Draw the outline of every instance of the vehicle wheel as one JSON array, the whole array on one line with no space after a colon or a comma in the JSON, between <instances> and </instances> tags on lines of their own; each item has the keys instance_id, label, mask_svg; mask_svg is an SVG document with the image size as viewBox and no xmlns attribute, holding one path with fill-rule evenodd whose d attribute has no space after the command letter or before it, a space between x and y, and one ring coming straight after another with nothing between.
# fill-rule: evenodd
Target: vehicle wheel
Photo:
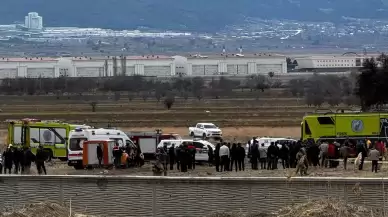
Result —
<instances>
[{"instance_id":1,"label":"vehicle wheel","mask_svg":"<svg viewBox=\"0 0 388 217\"><path fill-rule=\"evenodd\" d=\"M206 139L206 134L204 132L202 137L205 141Z\"/></svg>"},{"instance_id":2,"label":"vehicle wheel","mask_svg":"<svg viewBox=\"0 0 388 217\"><path fill-rule=\"evenodd\" d=\"M74 169L78 170L82 170L85 168L81 165L74 165Z\"/></svg>"},{"instance_id":3,"label":"vehicle wheel","mask_svg":"<svg viewBox=\"0 0 388 217\"><path fill-rule=\"evenodd\" d=\"M191 131L190 136L193 137L195 136L193 131L192 133Z\"/></svg>"}]
</instances>

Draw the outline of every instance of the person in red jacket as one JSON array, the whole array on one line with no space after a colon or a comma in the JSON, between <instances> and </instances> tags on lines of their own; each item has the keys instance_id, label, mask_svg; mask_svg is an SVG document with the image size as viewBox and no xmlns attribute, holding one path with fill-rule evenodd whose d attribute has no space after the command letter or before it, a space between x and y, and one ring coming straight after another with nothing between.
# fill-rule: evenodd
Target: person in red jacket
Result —
<instances>
[{"instance_id":1,"label":"person in red jacket","mask_svg":"<svg viewBox=\"0 0 388 217\"><path fill-rule=\"evenodd\" d=\"M382 161L382 157L384 156L385 149L384 142L383 144L382 140L378 140L375 145L375 148L379 151L380 155L379 157L379 161Z\"/></svg>"},{"instance_id":2,"label":"person in red jacket","mask_svg":"<svg viewBox=\"0 0 388 217\"><path fill-rule=\"evenodd\" d=\"M332 168L333 166L333 161L331 160L335 159L336 149L336 147L334 143L332 142L330 142L328 146L328 153L329 163L329 167Z\"/></svg>"}]
</instances>

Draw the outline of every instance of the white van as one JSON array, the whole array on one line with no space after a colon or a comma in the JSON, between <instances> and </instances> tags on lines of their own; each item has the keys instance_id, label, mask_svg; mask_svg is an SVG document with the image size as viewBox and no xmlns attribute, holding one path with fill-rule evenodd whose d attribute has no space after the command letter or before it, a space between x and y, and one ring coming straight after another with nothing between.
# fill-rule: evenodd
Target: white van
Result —
<instances>
[{"instance_id":1,"label":"white van","mask_svg":"<svg viewBox=\"0 0 388 217\"><path fill-rule=\"evenodd\" d=\"M134 145L128 136L122 131L114 129L102 129L104 128L96 129L84 129L78 128L71 131L69 137L67 148L68 154L67 153L68 161L68 166L72 166L76 169L83 169L83 162L82 164L83 156L83 141L111 140L115 141L121 148L127 145Z\"/></svg>"},{"instance_id":2,"label":"white van","mask_svg":"<svg viewBox=\"0 0 388 217\"><path fill-rule=\"evenodd\" d=\"M208 153L209 149L208 146L209 144L212 148L214 153L215 149L215 146L211 143L205 140L161 140L157 147L163 147L164 143L167 143L167 148L169 149L174 143L175 147L181 146L183 142L185 142L192 143L195 147L197 151L195 157L196 161L208 161Z\"/></svg>"}]
</instances>

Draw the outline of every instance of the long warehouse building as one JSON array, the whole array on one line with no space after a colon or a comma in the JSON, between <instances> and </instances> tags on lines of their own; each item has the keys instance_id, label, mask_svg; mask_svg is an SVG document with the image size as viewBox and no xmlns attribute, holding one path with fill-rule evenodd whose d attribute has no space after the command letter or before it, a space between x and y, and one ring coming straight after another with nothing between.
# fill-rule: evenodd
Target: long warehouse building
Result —
<instances>
[{"instance_id":1,"label":"long warehouse building","mask_svg":"<svg viewBox=\"0 0 388 217\"><path fill-rule=\"evenodd\" d=\"M21 77L38 78L58 77L62 76L73 77L107 77L123 75L127 76L136 75L162 77L177 76L202 76L235 75L266 74L270 72L277 74L287 73L286 56L271 54L251 54L247 55L237 54L223 55L210 56L192 55L186 57L182 56L164 56L160 55L138 56L116 57L93 57L49 58L8 58L4 57L0 58L0 79Z\"/></svg>"}]
</instances>

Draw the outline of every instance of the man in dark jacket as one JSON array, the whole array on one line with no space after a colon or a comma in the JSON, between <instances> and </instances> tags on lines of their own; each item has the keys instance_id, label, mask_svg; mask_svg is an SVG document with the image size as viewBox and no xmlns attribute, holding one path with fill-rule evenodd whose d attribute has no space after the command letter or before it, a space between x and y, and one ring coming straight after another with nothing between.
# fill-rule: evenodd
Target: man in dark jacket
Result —
<instances>
[{"instance_id":1,"label":"man in dark jacket","mask_svg":"<svg viewBox=\"0 0 388 217\"><path fill-rule=\"evenodd\" d=\"M30 170L32 162L35 162L35 155L32 153L30 148L29 147L25 147L24 152L24 174L30 174Z\"/></svg>"},{"instance_id":2,"label":"man in dark jacket","mask_svg":"<svg viewBox=\"0 0 388 217\"><path fill-rule=\"evenodd\" d=\"M6 174L8 169L8 173L11 174L12 166L14 161L13 157L14 159L14 154L12 149L12 145L10 144L7 149L8 150L4 151L3 155L4 169L4 174Z\"/></svg>"},{"instance_id":3,"label":"man in dark jacket","mask_svg":"<svg viewBox=\"0 0 388 217\"><path fill-rule=\"evenodd\" d=\"M190 159L188 158L190 158L188 150L188 147L186 143L183 143L183 144L180 151L180 162L181 172L187 172L188 168L188 164Z\"/></svg>"},{"instance_id":4,"label":"man in dark jacket","mask_svg":"<svg viewBox=\"0 0 388 217\"><path fill-rule=\"evenodd\" d=\"M209 145L207 146L208 148L208 163L211 168L213 165L214 152L213 148Z\"/></svg>"},{"instance_id":5,"label":"man in dark jacket","mask_svg":"<svg viewBox=\"0 0 388 217\"><path fill-rule=\"evenodd\" d=\"M103 151L101 145L97 145L96 150L97 157L99 164L100 169L102 167Z\"/></svg>"},{"instance_id":6,"label":"man in dark jacket","mask_svg":"<svg viewBox=\"0 0 388 217\"><path fill-rule=\"evenodd\" d=\"M230 160L231 158L230 167L230 171L233 171L233 163L235 166L235 171L237 172L238 161L237 157L238 159L237 150L237 144L235 143L233 143L232 146L230 153L231 155Z\"/></svg>"},{"instance_id":7,"label":"man in dark jacket","mask_svg":"<svg viewBox=\"0 0 388 217\"><path fill-rule=\"evenodd\" d=\"M257 162L260 156L259 157L258 141L256 140L254 140L253 143L250 148L251 157L250 162L251 160L251 166L252 170L257 170L258 168L258 162Z\"/></svg>"},{"instance_id":8,"label":"man in dark jacket","mask_svg":"<svg viewBox=\"0 0 388 217\"><path fill-rule=\"evenodd\" d=\"M20 169L21 169L20 164L21 166L21 159L22 157L20 149L15 147L12 147L14 155L13 153L14 172L14 174L18 174Z\"/></svg>"},{"instance_id":9,"label":"man in dark jacket","mask_svg":"<svg viewBox=\"0 0 388 217\"><path fill-rule=\"evenodd\" d=\"M238 143L237 148L237 154L238 168L240 172L242 170L245 171L245 159L246 153L244 147L242 147L241 143Z\"/></svg>"},{"instance_id":10,"label":"man in dark jacket","mask_svg":"<svg viewBox=\"0 0 388 217\"><path fill-rule=\"evenodd\" d=\"M188 148L189 156L191 165L189 165L189 169L195 169L195 165L196 161L195 157L196 153L196 147L194 145L190 145Z\"/></svg>"},{"instance_id":11,"label":"man in dark jacket","mask_svg":"<svg viewBox=\"0 0 388 217\"><path fill-rule=\"evenodd\" d=\"M175 146L176 145L172 144L168 151L168 155L170 163L170 170L174 170L173 169L175 162L176 157L175 154Z\"/></svg>"},{"instance_id":12,"label":"man in dark jacket","mask_svg":"<svg viewBox=\"0 0 388 217\"><path fill-rule=\"evenodd\" d=\"M37 148L36 159L36 164L39 175L42 174L42 168L44 173L46 176L47 174L45 166L46 154L43 148L43 146L39 145L38 150Z\"/></svg>"},{"instance_id":13,"label":"man in dark jacket","mask_svg":"<svg viewBox=\"0 0 388 217\"><path fill-rule=\"evenodd\" d=\"M220 148L221 147L220 143L218 143L215 148L214 156L215 158L216 171L219 172L220 170L219 171L220 163L220 158L219 154Z\"/></svg>"},{"instance_id":14,"label":"man in dark jacket","mask_svg":"<svg viewBox=\"0 0 388 217\"><path fill-rule=\"evenodd\" d=\"M177 165L177 170L180 171L181 161L181 154L182 146L180 146L178 145L175 149L175 154L176 158L175 158Z\"/></svg>"},{"instance_id":15,"label":"man in dark jacket","mask_svg":"<svg viewBox=\"0 0 388 217\"><path fill-rule=\"evenodd\" d=\"M267 170L271 170L275 169L275 160L277 156L277 148L275 146L274 142L271 142L270 146L268 148L267 155L268 159L268 163Z\"/></svg>"},{"instance_id":16,"label":"man in dark jacket","mask_svg":"<svg viewBox=\"0 0 388 217\"><path fill-rule=\"evenodd\" d=\"M281 158L282 162L283 169L289 168L289 150L288 146L284 143L282 143L282 145L279 152L280 152L279 157Z\"/></svg>"}]
</instances>

